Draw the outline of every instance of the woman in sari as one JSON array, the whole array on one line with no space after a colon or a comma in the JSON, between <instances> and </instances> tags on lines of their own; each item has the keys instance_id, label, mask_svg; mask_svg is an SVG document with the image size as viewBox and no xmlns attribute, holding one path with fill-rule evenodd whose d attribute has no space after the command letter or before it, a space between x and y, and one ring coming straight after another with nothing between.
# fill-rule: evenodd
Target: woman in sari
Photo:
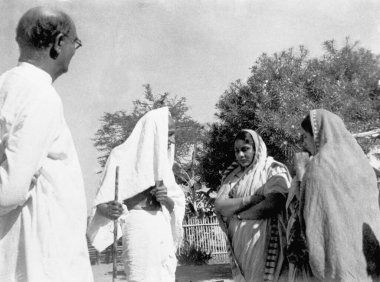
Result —
<instances>
[{"instance_id":1,"label":"woman in sari","mask_svg":"<svg viewBox=\"0 0 380 282\"><path fill-rule=\"evenodd\" d=\"M375 174L366 156L354 138L346 128L342 120L337 115L322 109L309 111L310 113L301 124L305 149L313 156L308 164L300 185L299 198L299 212L305 241L304 245L308 259L308 264L305 268L311 268L310 280L323 281L370 281L376 278L376 273L379 269L380 211L378 201L379 193L377 187Z\"/></svg>"},{"instance_id":2,"label":"woman in sari","mask_svg":"<svg viewBox=\"0 0 380 282\"><path fill-rule=\"evenodd\" d=\"M266 146L261 137L254 130L243 130L235 137L234 146L236 161L228 170L220 188L215 203L215 209L222 228L226 235L229 246L234 281L278 281L283 268L284 258L283 254L285 229L284 213L286 198L290 180L290 176L286 166L267 156Z\"/></svg>"},{"instance_id":3,"label":"woman in sari","mask_svg":"<svg viewBox=\"0 0 380 282\"><path fill-rule=\"evenodd\" d=\"M127 282L174 282L177 261L175 254L177 245L182 241L182 224L185 208L185 198L181 188L176 184L172 170L172 163L174 155L174 137L174 123L170 116L168 108L164 107L149 112L140 119L126 141L113 149L107 161L103 174L102 181L94 202L94 206L87 234L94 247L101 251L113 242L113 220L117 218L121 228L117 234L123 237L123 251L122 256ZM119 197L123 204L113 201L114 193L115 173L117 165L119 169Z\"/></svg>"}]
</instances>

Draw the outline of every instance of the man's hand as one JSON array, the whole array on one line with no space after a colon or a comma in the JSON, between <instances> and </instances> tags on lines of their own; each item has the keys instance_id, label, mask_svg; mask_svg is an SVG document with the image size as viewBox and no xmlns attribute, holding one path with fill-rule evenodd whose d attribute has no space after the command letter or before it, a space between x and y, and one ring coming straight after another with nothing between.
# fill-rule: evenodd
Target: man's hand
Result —
<instances>
[{"instance_id":1,"label":"man's hand","mask_svg":"<svg viewBox=\"0 0 380 282\"><path fill-rule=\"evenodd\" d=\"M107 218L112 220L117 219L121 215L123 211L122 204L116 201L110 201L110 202L99 204L97 207L97 211L103 216Z\"/></svg>"},{"instance_id":2,"label":"man's hand","mask_svg":"<svg viewBox=\"0 0 380 282\"><path fill-rule=\"evenodd\" d=\"M151 193L155 196L157 201L162 205L165 205L169 212L173 212L172 211L174 207L174 203L172 199L168 197L167 192L167 187L163 185L160 185L151 190Z\"/></svg>"},{"instance_id":3,"label":"man's hand","mask_svg":"<svg viewBox=\"0 0 380 282\"><path fill-rule=\"evenodd\" d=\"M161 186L156 187L151 191L153 195L155 195L156 198L158 202L162 203L161 204L166 201L168 197L167 194L167 187L163 185Z\"/></svg>"}]
</instances>

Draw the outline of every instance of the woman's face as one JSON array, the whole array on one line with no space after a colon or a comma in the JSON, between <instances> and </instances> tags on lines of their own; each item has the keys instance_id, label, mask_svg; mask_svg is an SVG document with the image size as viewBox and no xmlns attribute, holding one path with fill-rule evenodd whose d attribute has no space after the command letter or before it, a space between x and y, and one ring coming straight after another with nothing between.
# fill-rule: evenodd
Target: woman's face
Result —
<instances>
[{"instance_id":1,"label":"woman's face","mask_svg":"<svg viewBox=\"0 0 380 282\"><path fill-rule=\"evenodd\" d=\"M301 128L302 132L303 144L303 148L312 155L315 155L317 151L313 136L308 132Z\"/></svg>"},{"instance_id":2,"label":"woman's face","mask_svg":"<svg viewBox=\"0 0 380 282\"><path fill-rule=\"evenodd\" d=\"M235 157L240 166L244 168L248 167L252 162L254 158L255 153L253 147L253 139L250 145L249 143L248 143L244 140L236 139L235 144L234 142Z\"/></svg>"}]
</instances>

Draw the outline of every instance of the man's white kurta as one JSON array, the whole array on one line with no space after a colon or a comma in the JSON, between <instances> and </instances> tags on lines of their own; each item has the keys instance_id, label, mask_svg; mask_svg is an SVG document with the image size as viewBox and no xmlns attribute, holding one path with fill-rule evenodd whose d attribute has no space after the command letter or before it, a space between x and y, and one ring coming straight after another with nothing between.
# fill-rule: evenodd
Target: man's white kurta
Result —
<instances>
[{"instance_id":1,"label":"man's white kurta","mask_svg":"<svg viewBox=\"0 0 380 282\"><path fill-rule=\"evenodd\" d=\"M28 63L21 64L0 76L0 243L0 281L16 282L84 282L93 281L85 236L86 224L86 205L82 175L71 134L64 119L61 99L53 87L51 77L44 71Z\"/></svg>"}]
</instances>

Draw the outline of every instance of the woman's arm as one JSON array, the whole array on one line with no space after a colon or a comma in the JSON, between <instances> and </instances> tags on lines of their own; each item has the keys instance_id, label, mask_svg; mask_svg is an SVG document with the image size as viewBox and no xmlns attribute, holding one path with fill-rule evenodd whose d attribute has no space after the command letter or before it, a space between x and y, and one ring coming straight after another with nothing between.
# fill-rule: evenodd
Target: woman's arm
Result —
<instances>
[{"instance_id":1,"label":"woman's arm","mask_svg":"<svg viewBox=\"0 0 380 282\"><path fill-rule=\"evenodd\" d=\"M236 213L246 209L255 205L259 203L265 199L265 197L264 196L256 195L251 195L253 196L248 196L241 198L225 198L221 197L215 200L215 210L221 214L223 216L229 217Z\"/></svg>"},{"instance_id":2,"label":"woman's arm","mask_svg":"<svg viewBox=\"0 0 380 282\"><path fill-rule=\"evenodd\" d=\"M285 206L286 202L286 196L281 193L274 192L267 195L264 200L257 204L243 211L238 213L238 218L248 220L257 220L269 218L274 216L280 212Z\"/></svg>"}]
</instances>

